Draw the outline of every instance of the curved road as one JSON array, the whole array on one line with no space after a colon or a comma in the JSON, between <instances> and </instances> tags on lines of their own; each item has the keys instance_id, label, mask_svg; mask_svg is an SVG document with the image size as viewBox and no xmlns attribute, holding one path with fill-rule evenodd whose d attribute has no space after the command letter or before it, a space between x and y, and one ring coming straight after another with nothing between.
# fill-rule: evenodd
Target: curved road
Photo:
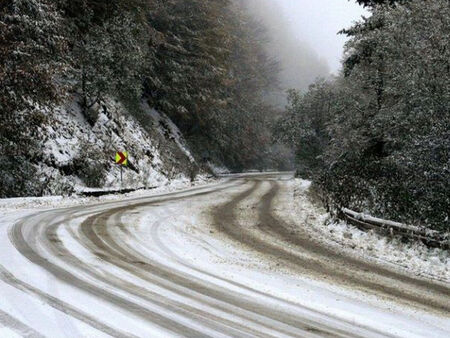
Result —
<instances>
[{"instance_id":1,"label":"curved road","mask_svg":"<svg viewBox=\"0 0 450 338\"><path fill-rule=\"evenodd\" d=\"M39 212L18 219L4 230L0 263L0 326L20 335L29 337L64 336L162 337L167 336L209 337L379 337L402 336L406 332L426 337L425 330L434 330L430 336L446 336L449 332L433 323L424 325L423 331L415 331L414 326L397 331L373 324L373 320L357 321L330 311L325 311L260 288L246 278L230 278L223 266L207 257L215 243L225 251L232 247L288 270L291 274L330 284L347 292L356 292L444 320L450 316L450 285L416 277L330 248L314 240L306 226L289 222L276 212L282 197L290 193L286 184L292 175L275 173L234 176L220 183L157 196L146 196L118 201ZM400 325L407 325L409 316L398 315Z\"/></svg>"}]
</instances>

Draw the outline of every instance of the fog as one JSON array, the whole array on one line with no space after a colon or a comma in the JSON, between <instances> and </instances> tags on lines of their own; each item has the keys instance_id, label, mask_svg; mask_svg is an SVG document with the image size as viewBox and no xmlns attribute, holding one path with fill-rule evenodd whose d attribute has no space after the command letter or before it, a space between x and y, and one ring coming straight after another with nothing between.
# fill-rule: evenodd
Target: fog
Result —
<instances>
[{"instance_id":1,"label":"fog","mask_svg":"<svg viewBox=\"0 0 450 338\"><path fill-rule=\"evenodd\" d=\"M280 83L283 90L290 88L305 89L318 77L327 77L339 71L346 36L338 35L338 31L349 26L363 15L367 15L363 8L351 1L341 0L243 0L253 18L260 22L266 27L269 40L267 47L270 55L278 60L281 66Z\"/></svg>"}]
</instances>

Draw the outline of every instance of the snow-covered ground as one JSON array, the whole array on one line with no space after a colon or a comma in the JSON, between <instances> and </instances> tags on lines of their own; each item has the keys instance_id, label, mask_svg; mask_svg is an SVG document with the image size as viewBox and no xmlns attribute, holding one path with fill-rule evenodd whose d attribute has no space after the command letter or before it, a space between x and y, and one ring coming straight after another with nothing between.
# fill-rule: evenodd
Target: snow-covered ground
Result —
<instances>
[{"instance_id":1,"label":"snow-covered ground","mask_svg":"<svg viewBox=\"0 0 450 338\"><path fill-rule=\"evenodd\" d=\"M68 207L72 207L80 205L90 205L97 203L112 201L119 201L124 199L155 195L172 192L203 185L219 181L202 174L197 176L196 180L192 182L187 177L181 177L168 181L161 185L148 190L143 189L124 194L110 194L98 197L81 197L76 195L68 196L25 197L23 198L8 198L0 199L0 217L7 215L9 213L23 212L27 210L31 211L53 209Z\"/></svg>"},{"instance_id":2,"label":"snow-covered ground","mask_svg":"<svg viewBox=\"0 0 450 338\"><path fill-rule=\"evenodd\" d=\"M97 116L94 122L88 120L82 111L76 95L67 99L66 103L56 107L42 107L41 111L46 121L39 130L39 138L41 155L36 178L45 183L43 194L61 194L71 190L84 191L89 184L99 188L111 187L118 188L120 184L121 169L113 163L116 151L128 151L130 165L122 170L124 187L131 188L160 186L173 179L189 176L190 170L196 166L194 158L179 130L167 116L154 110L144 102L133 112L113 98L105 99L101 105L96 105L91 109ZM141 116L141 121L135 116Z\"/></svg>"},{"instance_id":3,"label":"snow-covered ground","mask_svg":"<svg viewBox=\"0 0 450 338\"><path fill-rule=\"evenodd\" d=\"M372 231L363 231L343 221L333 221L327 212L310 201L307 192L311 183L305 180L296 179L289 182L290 189L294 192L294 197L285 207L296 212L288 214L290 218L308 224L317 240L345 249L366 259L374 259L407 271L416 275L432 278L450 283L450 251L434 248L429 248L421 243L404 243L398 239L380 235Z\"/></svg>"},{"instance_id":4,"label":"snow-covered ground","mask_svg":"<svg viewBox=\"0 0 450 338\"><path fill-rule=\"evenodd\" d=\"M291 194L299 182L286 180L282 174L227 177L218 182L202 181L193 186L187 181L174 183L158 190L136 192L126 196L106 196L99 199L52 198L0 200L0 336L98 337L113 336L165 337L170 336L273 336L280 337L295 336L310 337L325 336L392 337L449 337L450 321L444 315L406 306L369 294L337 285L333 281L300 274L279 260L249 248L245 241L233 240L216 222L216 211L233 202L238 203L229 212L239 217L225 227L243 229L242 235L258 233L259 203L279 184L283 187L272 203L272 207L281 219L308 217L309 221L316 217L318 227L322 213L306 199L303 189L296 198ZM264 232L261 238L268 237L268 243L278 244L279 240ZM328 244L337 243L324 237Z\"/></svg>"},{"instance_id":5,"label":"snow-covered ground","mask_svg":"<svg viewBox=\"0 0 450 338\"><path fill-rule=\"evenodd\" d=\"M372 329L385 335L401 337L448 337L450 333L450 320L414 309L410 309L355 290L349 291L333 284L299 275L282 267L279 263L252 251L248 251L242 245L216 233L216 229L199 214L184 212L192 209L192 201L180 204L159 210L158 217L152 212L143 217L137 230L137 237L141 238L146 247L158 248L156 255L162 260L172 262L177 269L180 263L189 271L195 270L201 278L207 278L222 288L243 291L239 286L250 287L244 291L249 296L264 301L272 302L275 309L278 300L289 302L291 306L299 305L308 316L331 317L356 326ZM287 218L294 214L285 209L281 216ZM306 188L308 184L301 183L302 188ZM292 181L292 185L298 185L297 181ZM147 247L149 241L153 244Z\"/></svg>"},{"instance_id":6,"label":"snow-covered ground","mask_svg":"<svg viewBox=\"0 0 450 338\"><path fill-rule=\"evenodd\" d=\"M88 198L55 196L51 197L0 199L0 274L0 337L92 337L115 336L161 336L163 331L156 326L135 322L125 314L110 309L109 305L89 296L55 277L46 273L40 268L21 255L11 243L8 233L13 225L20 220L49 212L58 209L67 210L75 208L81 211L86 207L91 209L98 205L100 210L104 204L113 205L129 200L144 199L163 194L170 194L179 191L190 191L212 183L212 180L200 175L194 183L186 179L173 180L166 185L147 191L138 191L123 195L109 195L98 198ZM88 260L87 264L93 264L98 267L98 259L89 260L91 255L78 243L71 238L71 234L64 229L61 235L69 251L82 261ZM42 253L52 261L56 258L44 248ZM124 273L108 267L109 272L119 275ZM124 333L121 327L127 327L130 333ZM79 278L78 271L74 273L74 278ZM133 322L133 328L130 329L128 322ZM112 325L99 324L104 321Z\"/></svg>"}]
</instances>

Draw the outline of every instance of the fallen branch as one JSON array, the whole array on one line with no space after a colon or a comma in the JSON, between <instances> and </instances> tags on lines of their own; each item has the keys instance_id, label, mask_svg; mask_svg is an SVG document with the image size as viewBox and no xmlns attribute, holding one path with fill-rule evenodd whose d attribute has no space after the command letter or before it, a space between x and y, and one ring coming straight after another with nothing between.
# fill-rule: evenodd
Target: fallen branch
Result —
<instances>
[{"instance_id":1,"label":"fallen branch","mask_svg":"<svg viewBox=\"0 0 450 338\"><path fill-rule=\"evenodd\" d=\"M361 213L356 212L346 208L342 208L341 210L348 222L364 230L369 230L371 229L383 234L392 236L398 236L408 240L418 240L431 247L436 247L444 249L450 249L450 233L442 234L437 231L428 229L424 227L413 226L393 221L385 220Z\"/></svg>"}]
</instances>

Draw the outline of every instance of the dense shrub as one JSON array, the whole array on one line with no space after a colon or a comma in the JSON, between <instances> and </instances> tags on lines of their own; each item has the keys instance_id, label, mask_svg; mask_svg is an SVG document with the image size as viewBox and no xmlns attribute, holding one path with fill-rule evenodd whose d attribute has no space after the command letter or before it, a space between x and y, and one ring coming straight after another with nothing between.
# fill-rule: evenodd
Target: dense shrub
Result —
<instances>
[{"instance_id":1,"label":"dense shrub","mask_svg":"<svg viewBox=\"0 0 450 338\"><path fill-rule=\"evenodd\" d=\"M351 38L347 45L343 74L330 81L318 81L306 94L292 93L287 117L278 124L279 134L284 142L293 144L297 152L297 165L301 174L313 178L321 187L329 205L337 208L348 207L386 218L429 226L441 230L450 230L450 75L450 49L448 37L450 33L450 7L447 0L426 1L412 0L389 5L373 6L372 16L345 31Z\"/></svg>"},{"instance_id":2,"label":"dense shrub","mask_svg":"<svg viewBox=\"0 0 450 338\"><path fill-rule=\"evenodd\" d=\"M78 171L77 172L77 176L81 178L87 187L96 188L103 187L105 183L105 179L106 177L104 164L98 161L92 160L86 160L82 161Z\"/></svg>"},{"instance_id":3,"label":"dense shrub","mask_svg":"<svg viewBox=\"0 0 450 338\"><path fill-rule=\"evenodd\" d=\"M0 193L0 197L15 196L19 197L34 196L42 196L45 185L37 179L37 168L29 162L26 158L19 156L0 156L0 178L1 176ZM30 179L31 176L34 179Z\"/></svg>"}]
</instances>

